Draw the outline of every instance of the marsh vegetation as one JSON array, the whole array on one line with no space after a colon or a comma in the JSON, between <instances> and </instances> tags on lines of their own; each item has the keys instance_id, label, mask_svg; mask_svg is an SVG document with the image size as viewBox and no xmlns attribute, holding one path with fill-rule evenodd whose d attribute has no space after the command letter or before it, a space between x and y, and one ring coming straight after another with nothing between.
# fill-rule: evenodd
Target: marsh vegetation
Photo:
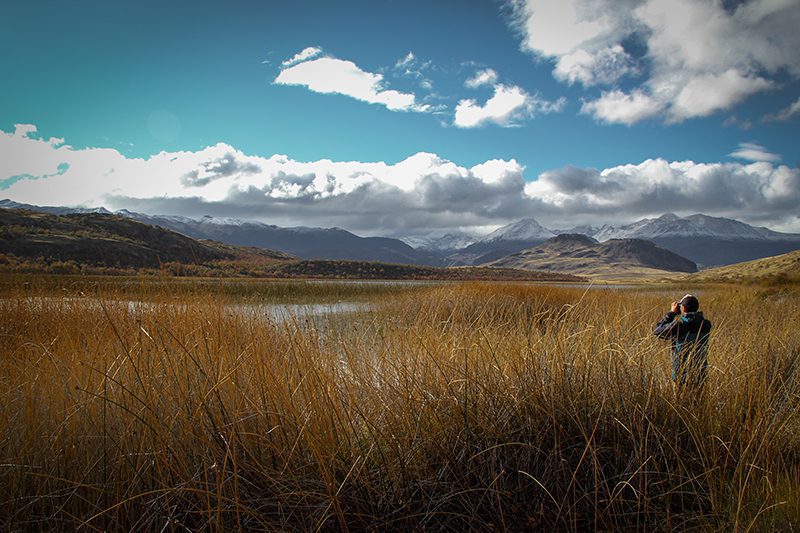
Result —
<instances>
[{"instance_id":1,"label":"marsh vegetation","mask_svg":"<svg viewBox=\"0 0 800 533\"><path fill-rule=\"evenodd\" d=\"M105 281L34 277L6 277L0 285L0 524L2 530L305 530L326 529L537 530L792 529L800 525L800 330L800 297L794 288L703 288L700 302L714 324L709 379L703 398L674 396L666 345L651 336L652 325L685 287L605 290L513 283L405 284L323 284L248 282ZM230 313L232 303L368 302L366 310L276 321L263 313ZM113 304L132 300L150 303L139 306Z\"/></svg>"}]
</instances>

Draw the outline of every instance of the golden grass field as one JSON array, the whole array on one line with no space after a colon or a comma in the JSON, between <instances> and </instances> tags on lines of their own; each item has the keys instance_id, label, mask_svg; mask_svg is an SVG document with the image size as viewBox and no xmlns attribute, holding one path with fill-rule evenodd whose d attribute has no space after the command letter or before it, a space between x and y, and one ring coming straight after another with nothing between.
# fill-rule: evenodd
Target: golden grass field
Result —
<instances>
[{"instance_id":1,"label":"golden grass field","mask_svg":"<svg viewBox=\"0 0 800 533\"><path fill-rule=\"evenodd\" d=\"M789 253L721 267L713 268L689 275L688 278L697 282L719 282L755 284L785 284L790 283L796 285L800 282L800 250Z\"/></svg>"},{"instance_id":2,"label":"golden grass field","mask_svg":"<svg viewBox=\"0 0 800 533\"><path fill-rule=\"evenodd\" d=\"M668 346L651 335L653 325L688 288L683 286L610 289L510 283L394 285L149 281L5 276L0 283L0 530L165 531L462 530L644 530L795 531L800 525L800 296L796 288L693 287L713 327L709 379L703 397L676 397L670 384ZM312 301L367 303L361 312L278 320L260 313L238 311L240 303Z\"/></svg>"}]
</instances>

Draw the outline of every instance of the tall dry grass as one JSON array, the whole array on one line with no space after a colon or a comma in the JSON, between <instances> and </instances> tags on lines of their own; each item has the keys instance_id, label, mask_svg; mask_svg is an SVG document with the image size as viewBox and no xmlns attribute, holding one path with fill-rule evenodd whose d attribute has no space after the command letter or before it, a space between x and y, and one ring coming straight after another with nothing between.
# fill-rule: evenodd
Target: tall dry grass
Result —
<instances>
[{"instance_id":1,"label":"tall dry grass","mask_svg":"<svg viewBox=\"0 0 800 533\"><path fill-rule=\"evenodd\" d=\"M279 321L235 312L215 294L147 295L149 305L120 305L120 295L107 287L91 298L30 296L24 289L8 292L0 307L0 527L4 530L313 530L318 529L557 530L792 530L800 525L800 453L798 377L800 298L791 290L707 289L700 294L703 307L714 324L709 381L703 396L676 397L670 385L667 346L650 335L653 324L685 288L605 291L528 285L478 283L432 287L383 295L370 313Z\"/></svg>"}]
</instances>

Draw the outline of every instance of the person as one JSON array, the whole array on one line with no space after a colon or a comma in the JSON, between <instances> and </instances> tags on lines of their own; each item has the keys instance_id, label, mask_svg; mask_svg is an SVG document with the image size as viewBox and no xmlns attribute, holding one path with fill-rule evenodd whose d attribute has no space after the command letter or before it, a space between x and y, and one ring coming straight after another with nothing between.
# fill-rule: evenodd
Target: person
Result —
<instances>
[{"instance_id":1,"label":"person","mask_svg":"<svg viewBox=\"0 0 800 533\"><path fill-rule=\"evenodd\" d=\"M699 300L693 295L687 294L679 301L672 303L671 311L666 314L657 324L654 330L654 336L671 341L671 355L672 377L677 392L681 392L691 386L701 392L706 379L708 364L708 345L710 332L712 328L711 322L703 317L703 313L699 311Z\"/></svg>"}]
</instances>

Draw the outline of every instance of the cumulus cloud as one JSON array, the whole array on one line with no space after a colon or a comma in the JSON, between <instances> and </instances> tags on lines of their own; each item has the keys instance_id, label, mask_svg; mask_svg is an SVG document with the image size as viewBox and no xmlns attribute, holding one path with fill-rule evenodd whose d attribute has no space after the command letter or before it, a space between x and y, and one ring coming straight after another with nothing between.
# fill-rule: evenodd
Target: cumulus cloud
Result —
<instances>
[{"instance_id":1,"label":"cumulus cloud","mask_svg":"<svg viewBox=\"0 0 800 533\"><path fill-rule=\"evenodd\" d=\"M581 112L592 115L599 120L608 123L619 123L630 125L658 115L663 110L663 104L642 91L637 90L630 93L625 93L619 89L602 93L601 97L595 100L586 102L582 105Z\"/></svg>"},{"instance_id":2,"label":"cumulus cloud","mask_svg":"<svg viewBox=\"0 0 800 533\"><path fill-rule=\"evenodd\" d=\"M723 2L709 2L693 0L564 0L557 2L546 0L509 0L513 10L512 23L521 36L523 49L554 63L554 77L568 83L614 85L626 76L635 78L633 88L624 92L617 86L605 92L595 101L587 102L583 109L602 121L629 124L657 116L671 123L704 116L733 107L752 94L773 89L777 86L777 74L784 72L796 79L800 77L800 31L800 3L793 0L747 0L732 7Z\"/></svg>"},{"instance_id":3,"label":"cumulus cloud","mask_svg":"<svg viewBox=\"0 0 800 533\"><path fill-rule=\"evenodd\" d=\"M567 101L562 97L556 101L548 101L537 95L531 95L518 86L509 86L497 83L494 87L494 94L482 105L473 99L460 100L455 110L454 125L461 128L471 128L483 126L491 123L505 127L515 127L523 120L539 115L561 111Z\"/></svg>"},{"instance_id":4,"label":"cumulus cloud","mask_svg":"<svg viewBox=\"0 0 800 533\"><path fill-rule=\"evenodd\" d=\"M749 161L758 162L776 162L781 160L781 156L777 154L769 152L766 148L756 143L740 143L737 150L729 154L730 156Z\"/></svg>"},{"instance_id":5,"label":"cumulus cloud","mask_svg":"<svg viewBox=\"0 0 800 533\"><path fill-rule=\"evenodd\" d=\"M285 62L283 68L274 81L275 85L301 85L312 91L325 94L340 94L370 103L383 105L394 111L407 111L426 112L430 111L430 106L416 102L415 95L385 88L383 75L364 71L351 61L343 60L328 56L318 57L323 52L316 48L307 48Z\"/></svg>"},{"instance_id":6,"label":"cumulus cloud","mask_svg":"<svg viewBox=\"0 0 800 533\"><path fill-rule=\"evenodd\" d=\"M636 71L632 58L621 45L615 44L597 50L591 53L584 49L580 48L572 52L560 56L554 70L554 77L571 85L578 82L586 86L598 84L610 84L623 77Z\"/></svg>"},{"instance_id":7,"label":"cumulus cloud","mask_svg":"<svg viewBox=\"0 0 800 533\"><path fill-rule=\"evenodd\" d=\"M259 166L249 161L238 161L235 153L229 152L222 156L208 161L201 164L199 169L193 169L181 177L181 181L182 185L194 187L199 187L204 186L217 179L238 175L247 175L256 174L262 170Z\"/></svg>"},{"instance_id":8,"label":"cumulus cloud","mask_svg":"<svg viewBox=\"0 0 800 533\"><path fill-rule=\"evenodd\" d=\"M8 133L0 131L0 184L13 178L3 195L20 202L45 205L105 206L110 209L128 209L157 214L230 216L256 219L283 225L339 226L363 233L388 234L403 228L423 228L427 230L452 226L493 224L502 217L523 217L530 206L523 193L523 168L516 161L490 160L470 168L428 153L417 153L397 163L323 160L303 162L280 155L265 157L248 155L223 142L197 151L162 152L147 158L130 158L115 150L97 148L75 149L65 146L54 146L45 140L32 138L26 131Z\"/></svg>"},{"instance_id":9,"label":"cumulus cloud","mask_svg":"<svg viewBox=\"0 0 800 533\"><path fill-rule=\"evenodd\" d=\"M630 221L645 216L657 216L667 210L693 212L732 217L750 222L800 231L796 212L800 199L800 170L762 160L754 163L697 163L690 161L669 162L659 159L604 169L566 167L541 174L534 181L526 181L523 168L517 161L492 159L468 168L430 153L417 153L397 163L323 160L303 162L282 155L252 156L222 142L198 151L163 152L146 158L130 158L113 149L93 148L77 149L34 136L35 129L22 127L15 132L0 132L0 184L5 185L4 196L19 202L43 205L78 205L197 217L205 215L249 218L280 225L338 226L363 234L404 235L453 230L460 227L496 226L529 216L555 228L574 224Z\"/></svg>"},{"instance_id":10,"label":"cumulus cloud","mask_svg":"<svg viewBox=\"0 0 800 533\"><path fill-rule=\"evenodd\" d=\"M800 230L800 222L795 213L800 197L800 169L763 162L747 164L733 163L697 163L690 161L669 162L662 159L653 159L637 164L623 165L602 170L567 167L542 174L539 179L526 185L525 190L529 197L536 198L576 221L593 220L601 221L613 217L628 219L663 214L666 210L688 214L699 212L711 215L726 216L750 222Z\"/></svg>"}]
</instances>

